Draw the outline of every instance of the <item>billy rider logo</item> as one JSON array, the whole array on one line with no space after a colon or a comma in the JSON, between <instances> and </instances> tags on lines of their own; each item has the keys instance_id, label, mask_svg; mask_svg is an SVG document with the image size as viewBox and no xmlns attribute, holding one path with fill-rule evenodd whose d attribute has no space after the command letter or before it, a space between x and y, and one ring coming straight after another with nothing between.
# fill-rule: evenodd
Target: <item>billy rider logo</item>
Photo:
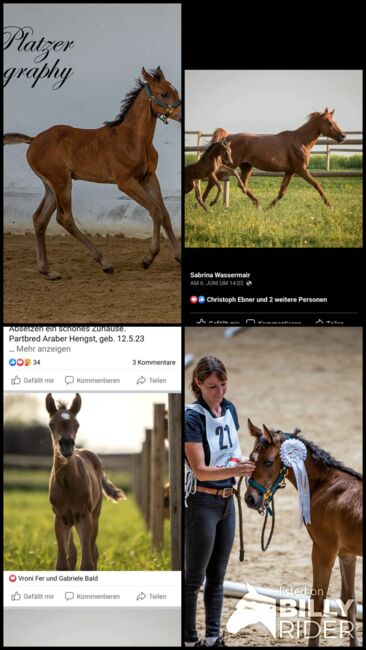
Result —
<instances>
[{"instance_id":1,"label":"billy rider logo","mask_svg":"<svg viewBox=\"0 0 366 650\"><path fill-rule=\"evenodd\" d=\"M324 599L324 610L321 614L314 611L313 600L307 597L296 600L290 596L275 598L258 593L254 586L247 584L248 591L236 606L235 610L227 622L227 631L235 635L241 630L251 625L262 624L274 638L286 639L313 638L319 636L330 639L343 638L350 638L354 628L353 623L340 617L345 617L354 600L350 599L345 603L340 599L333 600ZM311 635L310 628L311 623L310 617L318 616L321 623L315 624L316 634Z\"/></svg>"}]
</instances>

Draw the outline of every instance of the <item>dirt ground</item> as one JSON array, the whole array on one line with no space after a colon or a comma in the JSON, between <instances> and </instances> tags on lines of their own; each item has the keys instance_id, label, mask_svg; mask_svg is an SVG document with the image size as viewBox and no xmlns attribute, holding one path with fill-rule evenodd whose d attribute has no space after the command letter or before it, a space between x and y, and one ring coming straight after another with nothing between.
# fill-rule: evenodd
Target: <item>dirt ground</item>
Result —
<instances>
[{"instance_id":1,"label":"dirt ground","mask_svg":"<svg viewBox=\"0 0 366 650\"><path fill-rule=\"evenodd\" d=\"M297 426L301 428L302 436L312 441L352 468L362 472L361 385L361 328L248 328L232 339L224 339L222 328L186 328L186 352L194 354L194 363L205 354L217 355L225 364L228 372L228 398L235 403L239 416L241 448L244 455L249 455L253 445L247 429L247 417L260 427L263 422L269 427L291 432ZM263 519L258 513L243 506L245 557L244 564L238 561L239 551L238 530L226 576L226 580L274 589L307 588L307 595L312 586L311 541L304 527L299 528L297 491L288 481L287 488L276 495L276 526L270 547L264 554L261 550L260 541ZM264 626L258 624L246 628L235 635L224 633L227 645L250 646L307 646L307 639L274 638ZM340 598L340 570L337 562L333 569L328 597ZM222 621L222 630L239 600L225 597ZM346 639L340 639L337 630L334 638L321 639L320 645L329 647L349 645ZM362 602L362 564L359 558L356 575L356 595L358 602ZM204 612L202 598L200 594L198 613L199 636L204 636ZM186 371L186 404L194 399L188 387L193 368L192 364ZM362 624L358 622L358 631L362 645Z\"/></svg>"},{"instance_id":2,"label":"dirt ground","mask_svg":"<svg viewBox=\"0 0 366 650\"><path fill-rule=\"evenodd\" d=\"M161 243L161 251L150 268L145 271L140 264L149 249L151 239L126 238L122 236L104 237L92 236L91 240L107 256L114 266L114 274L105 274L79 243L68 236L49 236L46 243L50 269L60 272L62 279L55 281L50 281L39 273L36 264L36 247L34 234L17 235L4 234L4 323L180 323L180 297L181 281L180 266L173 258L170 245L164 238Z\"/></svg>"}]
</instances>

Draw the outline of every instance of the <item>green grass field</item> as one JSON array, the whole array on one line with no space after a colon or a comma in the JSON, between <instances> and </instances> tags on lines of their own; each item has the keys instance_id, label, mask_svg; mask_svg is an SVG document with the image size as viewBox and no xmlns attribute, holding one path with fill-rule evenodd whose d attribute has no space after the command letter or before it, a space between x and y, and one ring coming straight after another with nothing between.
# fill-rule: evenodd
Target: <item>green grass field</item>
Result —
<instances>
[{"instance_id":1,"label":"green grass field","mask_svg":"<svg viewBox=\"0 0 366 650\"><path fill-rule=\"evenodd\" d=\"M5 491L4 504L4 570L54 570L57 553L57 546L53 526L54 516L49 503L47 490L35 489L30 490L18 489L13 485L12 489ZM98 570L129 570L133 571L170 570L170 530L169 521L165 522L165 538L163 552L154 552L151 547L150 536L144 525L143 519L132 496L128 494L128 500L115 504L104 498L99 524L99 531L97 541L99 552ZM74 538L78 551L78 569L80 565L80 543L75 529Z\"/></svg>"},{"instance_id":2,"label":"green grass field","mask_svg":"<svg viewBox=\"0 0 366 650\"><path fill-rule=\"evenodd\" d=\"M261 206L258 210L238 187L235 179L230 179L230 206L225 209L221 198L215 206L209 208L209 201L215 197L216 189L212 189L207 202L208 214L199 206L195 208L195 199L193 191L185 196L185 246L190 247L242 247L246 248L275 247L283 248L354 247L362 247L362 178L317 178L332 205L330 209L324 205L317 191L302 179L296 177L292 179L285 197L271 210L264 209L277 196L281 182L281 177L252 177L249 182L249 188L259 201ZM333 168L340 168L340 163L333 161ZM353 168L358 168L357 161L352 161ZM186 163L193 159L187 156ZM202 192L207 184L202 183ZM343 169L347 161L342 161Z\"/></svg>"}]
</instances>

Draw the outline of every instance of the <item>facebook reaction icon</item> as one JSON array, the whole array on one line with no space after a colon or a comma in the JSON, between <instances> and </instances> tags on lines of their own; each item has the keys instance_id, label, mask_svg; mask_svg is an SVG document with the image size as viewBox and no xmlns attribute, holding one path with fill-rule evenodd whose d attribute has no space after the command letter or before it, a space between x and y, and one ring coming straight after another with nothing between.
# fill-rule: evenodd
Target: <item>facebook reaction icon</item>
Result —
<instances>
[{"instance_id":1,"label":"facebook reaction icon","mask_svg":"<svg viewBox=\"0 0 366 650\"><path fill-rule=\"evenodd\" d=\"M204 304L206 300L205 296L201 295L198 298L198 303L200 304Z\"/></svg>"},{"instance_id":2,"label":"facebook reaction icon","mask_svg":"<svg viewBox=\"0 0 366 650\"><path fill-rule=\"evenodd\" d=\"M9 360L9 365L12 366L16 366L16 359L12 358L10 359Z\"/></svg>"}]
</instances>

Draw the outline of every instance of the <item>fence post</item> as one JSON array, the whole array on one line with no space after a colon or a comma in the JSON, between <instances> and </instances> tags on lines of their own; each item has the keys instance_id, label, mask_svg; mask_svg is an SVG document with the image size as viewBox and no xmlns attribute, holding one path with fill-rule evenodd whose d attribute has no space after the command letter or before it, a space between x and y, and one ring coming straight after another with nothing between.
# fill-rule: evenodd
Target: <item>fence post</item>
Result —
<instances>
[{"instance_id":1,"label":"fence post","mask_svg":"<svg viewBox=\"0 0 366 650\"><path fill-rule=\"evenodd\" d=\"M326 171L329 171L330 169L330 146L328 145L326 145Z\"/></svg>"},{"instance_id":2,"label":"fence post","mask_svg":"<svg viewBox=\"0 0 366 650\"><path fill-rule=\"evenodd\" d=\"M199 148L200 144L200 141L202 132L200 130L197 134L197 145ZM199 160L201 156L201 152L198 150L197 149L196 156L197 160ZM198 189L201 195L201 182L202 181L198 180ZM196 208L197 206L197 199L195 202Z\"/></svg>"},{"instance_id":3,"label":"fence post","mask_svg":"<svg viewBox=\"0 0 366 650\"><path fill-rule=\"evenodd\" d=\"M146 522L148 529L150 526L150 496L151 474L151 459L152 429L145 429L146 435L145 439L145 443L146 465L146 476L144 482L146 488L144 496L145 502L145 516Z\"/></svg>"},{"instance_id":4,"label":"fence post","mask_svg":"<svg viewBox=\"0 0 366 650\"><path fill-rule=\"evenodd\" d=\"M164 449L164 428L165 404L154 404L154 425L151 449L151 480L150 525L152 536L152 545L154 549L158 549L162 547L164 539L164 515L163 511L164 485L164 460L165 456Z\"/></svg>"},{"instance_id":5,"label":"fence post","mask_svg":"<svg viewBox=\"0 0 366 650\"><path fill-rule=\"evenodd\" d=\"M150 526L150 488L151 466L151 429L145 429L145 440L143 443L141 455L141 468L140 483L142 507L142 511L148 530Z\"/></svg>"},{"instance_id":6,"label":"fence post","mask_svg":"<svg viewBox=\"0 0 366 650\"><path fill-rule=\"evenodd\" d=\"M230 181L229 179L225 179L224 182L224 189L223 196L224 206L225 208L229 207L229 203L230 185Z\"/></svg>"},{"instance_id":7,"label":"fence post","mask_svg":"<svg viewBox=\"0 0 366 650\"><path fill-rule=\"evenodd\" d=\"M181 394L169 394L168 401L168 420L169 442L169 465L170 487L170 514L171 536L171 570L181 570L181 528L182 506L182 476L181 453Z\"/></svg>"},{"instance_id":8,"label":"fence post","mask_svg":"<svg viewBox=\"0 0 366 650\"><path fill-rule=\"evenodd\" d=\"M198 148L200 146L201 132L202 131L198 131L197 134L197 144ZM196 155L197 161L200 158L201 154L202 153L198 150L196 151Z\"/></svg>"},{"instance_id":9,"label":"fence post","mask_svg":"<svg viewBox=\"0 0 366 650\"><path fill-rule=\"evenodd\" d=\"M136 503L141 511L141 453L136 453L134 456L134 492Z\"/></svg>"},{"instance_id":10,"label":"fence post","mask_svg":"<svg viewBox=\"0 0 366 650\"><path fill-rule=\"evenodd\" d=\"M145 440L142 445L141 456L141 470L140 479L141 501L141 510L144 518L146 522L147 513L146 494L148 490L146 482L147 467L146 444Z\"/></svg>"}]
</instances>

